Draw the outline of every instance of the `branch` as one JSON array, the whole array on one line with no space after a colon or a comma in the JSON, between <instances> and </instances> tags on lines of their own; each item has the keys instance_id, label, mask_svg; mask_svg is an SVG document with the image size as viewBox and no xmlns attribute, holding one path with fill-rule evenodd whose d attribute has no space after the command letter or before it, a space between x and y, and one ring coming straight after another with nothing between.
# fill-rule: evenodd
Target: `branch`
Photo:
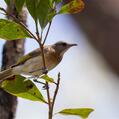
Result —
<instances>
[{"instance_id":1,"label":"branch","mask_svg":"<svg viewBox=\"0 0 119 119\"><path fill-rule=\"evenodd\" d=\"M49 114L49 119L52 119L51 115L50 117L51 113L51 107L52 109L51 105L52 106L51 102L50 97L49 85L47 81L46 84L46 88L48 101Z\"/></svg>"},{"instance_id":2,"label":"branch","mask_svg":"<svg viewBox=\"0 0 119 119\"><path fill-rule=\"evenodd\" d=\"M47 32L43 42L43 46L45 44L47 37L49 33L50 28L52 23L52 22L53 21L49 22L49 24Z\"/></svg>"},{"instance_id":3,"label":"branch","mask_svg":"<svg viewBox=\"0 0 119 119\"><path fill-rule=\"evenodd\" d=\"M60 71L58 74L58 78L57 82L56 87L53 98L51 111L51 115L53 115L53 111L56 98L58 93L60 82Z\"/></svg>"},{"instance_id":4,"label":"branch","mask_svg":"<svg viewBox=\"0 0 119 119\"><path fill-rule=\"evenodd\" d=\"M36 27L36 28L37 42L38 42L41 49L42 60L43 64L43 72L41 73L46 74L48 73L48 71L46 65L44 51L44 44L42 44L42 30L41 33L41 39L39 36L38 24L36 21L36 25L35 23ZM50 96L49 86L48 82L45 83L47 95L48 102L49 114L49 119L52 119L51 115L50 117L51 113L51 105L52 107L51 103ZM49 33L49 27L45 37L45 41L46 41L48 33ZM45 43L45 42L44 41L44 43Z\"/></svg>"}]
</instances>

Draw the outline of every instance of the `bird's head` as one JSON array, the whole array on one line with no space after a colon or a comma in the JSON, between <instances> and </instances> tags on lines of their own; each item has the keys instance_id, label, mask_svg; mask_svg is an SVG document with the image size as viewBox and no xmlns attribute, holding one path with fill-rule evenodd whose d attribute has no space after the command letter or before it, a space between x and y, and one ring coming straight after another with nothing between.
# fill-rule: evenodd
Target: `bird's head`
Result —
<instances>
[{"instance_id":1,"label":"bird's head","mask_svg":"<svg viewBox=\"0 0 119 119\"><path fill-rule=\"evenodd\" d=\"M72 44L62 41L58 41L60 42L56 42L53 46L57 53L62 56L67 50L73 46L77 46L77 44Z\"/></svg>"}]
</instances>

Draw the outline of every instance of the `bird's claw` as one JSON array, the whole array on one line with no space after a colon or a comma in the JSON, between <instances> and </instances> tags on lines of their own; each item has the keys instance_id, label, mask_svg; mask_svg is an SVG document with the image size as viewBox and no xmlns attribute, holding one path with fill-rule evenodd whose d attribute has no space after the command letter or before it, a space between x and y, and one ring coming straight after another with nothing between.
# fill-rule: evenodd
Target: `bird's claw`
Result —
<instances>
[{"instance_id":1,"label":"bird's claw","mask_svg":"<svg viewBox=\"0 0 119 119\"><path fill-rule=\"evenodd\" d=\"M48 68L46 67L42 67L41 71L42 69L42 74L47 74L48 72Z\"/></svg>"},{"instance_id":2,"label":"bird's claw","mask_svg":"<svg viewBox=\"0 0 119 119\"><path fill-rule=\"evenodd\" d=\"M49 89L49 87L46 83L42 88L43 88L43 90Z\"/></svg>"}]
</instances>

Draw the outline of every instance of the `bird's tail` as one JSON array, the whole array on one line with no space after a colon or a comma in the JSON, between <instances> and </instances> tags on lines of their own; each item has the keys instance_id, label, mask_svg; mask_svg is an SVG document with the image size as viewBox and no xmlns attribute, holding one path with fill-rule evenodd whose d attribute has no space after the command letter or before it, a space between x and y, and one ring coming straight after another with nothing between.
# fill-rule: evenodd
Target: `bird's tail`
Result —
<instances>
[{"instance_id":1,"label":"bird's tail","mask_svg":"<svg viewBox=\"0 0 119 119\"><path fill-rule=\"evenodd\" d=\"M13 73L13 69L11 68L6 70L5 70L1 72L0 73L0 82L4 80L13 76L14 74Z\"/></svg>"}]
</instances>

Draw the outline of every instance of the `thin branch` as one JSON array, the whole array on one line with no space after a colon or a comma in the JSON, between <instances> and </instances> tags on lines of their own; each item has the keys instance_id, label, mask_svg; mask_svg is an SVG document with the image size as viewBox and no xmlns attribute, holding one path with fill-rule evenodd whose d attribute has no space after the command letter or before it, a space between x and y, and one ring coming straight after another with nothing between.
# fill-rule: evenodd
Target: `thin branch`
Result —
<instances>
[{"instance_id":1,"label":"thin branch","mask_svg":"<svg viewBox=\"0 0 119 119\"><path fill-rule=\"evenodd\" d=\"M33 79L34 82L39 83L45 85L47 85L45 83L40 81L36 79Z\"/></svg>"},{"instance_id":2,"label":"thin branch","mask_svg":"<svg viewBox=\"0 0 119 119\"><path fill-rule=\"evenodd\" d=\"M53 98L52 105L52 109L54 106L54 105L56 98L59 88L60 82L60 73L58 73L58 78L56 87Z\"/></svg>"},{"instance_id":3,"label":"thin branch","mask_svg":"<svg viewBox=\"0 0 119 119\"><path fill-rule=\"evenodd\" d=\"M58 74L58 78L56 87L53 98L51 111L51 115L53 115L53 111L56 98L58 93L60 82L60 71Z\"/></svg>"},{"instance_id":4,"label":"thin branch","mask_svg":"<svg viewBox=\"0 0 119 119\"><path fill-rule=\"evenodd\" d=\"M41 49L41 52L43 64L44 70L46 71L43 71L43 74L47 74L48 72L48 70L46 70L44 69L48 69L46 67L45 59L44 50L43 44L41 43L42 39L40 41L39 36L37 36L38 38L38 42ZM50 116L51 104L50 95L49 86L48 82L45 83L46 87L47 97L48 101L49 113L49 119L51 119ZM37 35L38 35L38 34L37 33Z\"/></svg>"},{"instance_id":5,"label":"thin branch","mask_svg":"<svg viewBox=\"0 0 119 119\"><path fill-rule=\"evenodd\" d=\"M42 42L42 30L41 33L41 39L39 36L38 25L36 22L36 31L37 39L39 40L37 40L41 49L42 60L43 64L43 67L44 71L43 69L43 74L47 74L48 72L47 68L46 67L45 57L44 50L44 44L40 43ZM51 113L50 110L51 112L51 104L50 95L49 86L48 82L45 83L47 95L48 102L49 114L49 119L52 119L52 117L50 117ZM46 36L45 36L46 38L48 37ZM47 35L48 35L48 34L47 33Z\"/></svg>"},{"instance_id":6,"label":"thin branch","mask_svg":"<svg viewBox=\"0 0 119 119\"><path fill-rule=\"evenodd\" d=\"M43 38L43 30L41 28L41 40ZM41 42L42 42L43 41L41 41Z\"/></svg>"},{"instance_id":7,"label":"thin branch","mask_svg":"<svg viewBox=\"0 0 119 119\"><path fill-rule=\"evenodd\" d=\"M50 115L51 111L50 113L51 109L51 104L50 95L49 86L48 82L46 82L46 86L47 96L48 101L49 113L49 119L50 119Z\"/></svg>"},{"instance_id":8,"label":"thin branch","mask_svg":"<svg viewBox=\"0 0 119 119\"><path fill-rule=\"evenodd\" d=\"M38 43L41 43L42 37L41 35L41 37L39 36L38 23L39 22L35 21L36 31L36 32Z\"/></svg>"},{"instance_id":9,"label":"thin branch","mask_svg":"<svg viewBox=\"0 0 119 119\"><path fill-rule=\"evenodd\" d=\"M44 45L48 36L50 28L51 28L52 21L50 22L49 23L49 24L47 32L43 42L43 46Z\"/></svg>"},{"instance_id":10,"label":"thin branch","mask_svg":"<svg viewBox=\"0 0 119 119\"><path fill-rule=\"evenodd\" d=\"M42 36L40 39L38 27L38 22L37 21L35 22L36 28L37 41L41 49L41 52L43 64L44 69L43 67L44 71L46 68L45 58L44 53L44 48L42 42L41 44L42 38ZM44 74L47 74L47 72L43 71Z\"/></svg>"}]
</instances>

